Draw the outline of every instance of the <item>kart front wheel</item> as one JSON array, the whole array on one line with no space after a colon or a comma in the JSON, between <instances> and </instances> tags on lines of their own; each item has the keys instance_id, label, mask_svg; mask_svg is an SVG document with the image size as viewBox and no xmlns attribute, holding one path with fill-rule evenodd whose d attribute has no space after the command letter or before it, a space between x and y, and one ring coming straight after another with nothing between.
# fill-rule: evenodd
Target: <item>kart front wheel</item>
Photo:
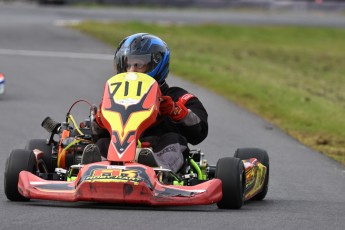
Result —
<instances>
[{"instance_id":1,"label":"kart front wheel","mask_svg":"<svg viewBox=\"0 0 345 230\"><path fill-rule=\"evenodd\" d=\"M244 173L244 167L243 163L240 159L231 157L225 157L227 158L222 158L218 160L216 167L215 178L222 180L222 191L223 195L221 200L216 205L221 209L240 209L242 206L244 201L243 198L245 182Z\"/></svg>"},{"instance_id":2,"label":"kart front wheel","mask_svg":"<svg viewBox=\"0 0 345 230\"><path fill-rule=\"evenodd\" d=\"M242 160L253 158L256 158L259 162L265 166L266 166L267 171L266 172L265 179L262 191L256 195L251 199L256 200L263 200L267 194L268 190L269 176L269 158L267 152L264 150L256 148L238 148L233 156Z\"/></svg>"},{"instance_id":3,"label":"kart front wheel","mask_svg":"<svg viewBox=\"0 0 345 230\"><path fill-rule=\"evenodd\" d=\"M17 149L12 151L9 157L6 162L4 177L4 186L5 194L9 200L14 201L26 201L31 200L23 196L19 193L18 189L18 185L19 173L24 170L32 173L36 173L36 160L35 156L33 152L28 150Z\"/></svg>"},{"instance_id":4,"label":"kart front wheel","mask_svg":"<svg viewBox=\"0 0 345 230\"><path fill-rule=\"evenodd\" d=\"M52 145L47 145L45 139L33 139L29 141L25 147L26 150L34 151L32 150L37 149L43 152L44 152L43 159L44 162L47 168L48 172L53 173L55 168L52 161Z\"/></svg>"}]
</instances>

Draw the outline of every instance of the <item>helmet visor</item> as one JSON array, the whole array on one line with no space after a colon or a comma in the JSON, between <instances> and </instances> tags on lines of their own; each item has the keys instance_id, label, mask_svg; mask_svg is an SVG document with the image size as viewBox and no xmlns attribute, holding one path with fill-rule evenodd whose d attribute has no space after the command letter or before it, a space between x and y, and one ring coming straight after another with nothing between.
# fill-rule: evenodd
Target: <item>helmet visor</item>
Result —
<instances>
[{"instance_id":1,"label":"helmet visor","mask_svg":"<svg viewBox=\"0 0 345 230\"><path fill-rule=\"evenodd\" d=\"M153 68L151 54L135 55L121 53L123 54L116 55L115 60L115 66L116 66L119 73L126 72L132 72L149 73Z\"/></svg>"}]
</instances>

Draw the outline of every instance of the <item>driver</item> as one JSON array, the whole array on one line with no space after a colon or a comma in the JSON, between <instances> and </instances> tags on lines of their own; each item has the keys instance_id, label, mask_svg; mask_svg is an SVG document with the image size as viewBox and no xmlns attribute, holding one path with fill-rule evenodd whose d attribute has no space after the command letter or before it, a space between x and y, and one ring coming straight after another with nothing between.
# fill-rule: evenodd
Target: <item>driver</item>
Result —
<instances>
[{"instance_id":1,"label":"driver","mask_svg":"<svg viewBox=\"0 0 345 230\"><path fill-rule=\"evenodd\" d=\"M115 53L114 61L115 67L115 74L126 72L136 72L145 73L154 78L158 83L162 93L160 107L160 114L156 123L145 131L140 138L141 142L150 143L155 156L159 161L161 165L175 172L179 171L184 163L184 157L188 156L189 151L188 144L196 145L200 143L207 137L208 131L207 113L204 107L197 97L180 87L169 87L166 81L169 71L170 51L165 42L158 37L147 33L139 33L127 37L121 41ZM102 132L103 126L100 120L99 112L102 110L98 108L98 115L96 115L96 126L94 125L93 129L100 137L95 145L89 145L85 148L82 159L82 163L89 163L101 160L100 154L104 157L106 157L110 140L107 132ZM93 156L87 157L89 151Z\"/></svg>"}]
</instances>

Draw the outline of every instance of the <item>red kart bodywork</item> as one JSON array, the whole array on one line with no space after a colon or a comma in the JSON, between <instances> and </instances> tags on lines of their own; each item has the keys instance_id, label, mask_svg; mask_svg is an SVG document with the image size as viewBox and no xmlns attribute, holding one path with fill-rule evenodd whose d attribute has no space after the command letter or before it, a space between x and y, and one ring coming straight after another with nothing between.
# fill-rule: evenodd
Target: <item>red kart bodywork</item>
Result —
<instances>
[{"instance_id":1,"label":"red kart bodywork","mask_svg":"<svg viewBox=\"0 0 345 230\"><path fill-rule=\"evenodd\" d=\"M128 163L124 166L115 166L104 160L104 162L90 164L83 167L80 171L76 180L71 182L61 181L50 181L44 180L26 171L21 171L18 189L22 195L34 199L39 199L65 201L93 201L115 203L142 204L147 205L167 206L171 205L175 206L200 205L211 204L219 201L222 196L222 190L221 181L217 179L210 180L194 186L186 186L164 185L159 182L153 169L143 165L135 163Z\"/></svg>"},{"instance_id":2,"label":"red kart bodywork","mask_svg":"<svg viewBox=\"0 0 345 230\"><path fill-rule=\"evenodd\" d=\"M25 198L67 201L91 201L155 205L166 206L211 204L220 201L222 197L222 183L220 179L212 179L194 186L167 185L160 183L153 168L135 162L137 142L142 132L156 121L159 105L158 99L161 94L158 84L154 79L144 74L136 73L123 73L110 78L105 85L103 99L101 108L102 112L101 121L111 135L111 140L106 161L84 165L79 171L77 178L73 182L45 180L27 171L21 171L19 175L18 190Z\"/></svg>"}]
</instances>

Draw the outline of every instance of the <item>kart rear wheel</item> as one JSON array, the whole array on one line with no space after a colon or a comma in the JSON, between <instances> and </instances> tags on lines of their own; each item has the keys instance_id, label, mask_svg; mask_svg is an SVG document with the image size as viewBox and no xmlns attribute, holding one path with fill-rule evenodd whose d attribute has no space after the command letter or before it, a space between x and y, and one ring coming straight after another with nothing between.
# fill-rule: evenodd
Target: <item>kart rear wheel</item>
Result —
<instances>
[{"instance_id":1,"label":"kart rear wheel","mask_svg":"<svg viewBox=\"0 0 345 230\"><path fill-rule=\"evenodd\" d=\"M44 151L43 160L47 168L49 173L53 173L55 169L55 167L52 162L52 145L47 145L45 139L33 139L29 141L25 147L26 150L30 150L31 151L35 149L40 149L43 153Z\"/></svg>"},{"instance_id":2,"label":"kart rear wheel","mask_svg":"<svg viewBox=\"0 0 345 230\"><path fill-rule=\"evenodd\" d=\"M17 149L12 151L9 157L6 162L4 177L4 187L5 193L8 199L12 201L26 201L31 200L23 196L19 193L18 189L18 185L19 173L24 170L32 173L36 173L36 160L35 156L33 152L28 150Z\"/></svg>"},{"instance_id":3,"label":"kart rear wheel","mask_svg":"<svg viewBox=\"0 0 345 230\"><path fill-rule=\"evenodd\" d=\"M245 182L244 177L244 167L243 163L240 159L231 157L225 157L227 158L222 158L218 160L216 168L215 177L222 181L222 190L223 196L221 200L217 204L218 208L223 209L240 209L242 206L244 201L243 199Z\"/></svg>"},{"instance_id":4,"label":"kart rear wheel","mask_svg":"<svg viewBox=\"0 0 345 230\"><path fill-rule=\"evenodd\" d=\"M255 158L267 168L267 172L265 178L264 184L263 186L263 190L252 198L252 200L263 200L267 194L268 190L269 176L269 158L267 152L264 150L256 148L240 148L239 150L238 148L233 156L242 160L253 158Z\"/></svg>"}]
</instances>

